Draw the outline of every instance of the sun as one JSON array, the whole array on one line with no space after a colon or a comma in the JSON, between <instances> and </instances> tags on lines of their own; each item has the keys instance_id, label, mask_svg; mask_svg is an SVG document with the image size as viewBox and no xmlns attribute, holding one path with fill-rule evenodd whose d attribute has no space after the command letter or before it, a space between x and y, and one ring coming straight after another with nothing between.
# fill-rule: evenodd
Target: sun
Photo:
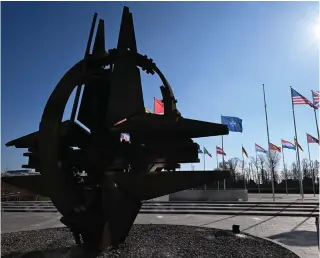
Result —
<instances>
[{"instance_id":1,"label":"sun","mask_svg":"<svg viewBox=\"0 0 320 258\"><path fill-rule=\"evenodd\" d=\"M320 20L319 18L313 26L313 33L316 38L320 40Z\"/></svg>"}]
</instances>

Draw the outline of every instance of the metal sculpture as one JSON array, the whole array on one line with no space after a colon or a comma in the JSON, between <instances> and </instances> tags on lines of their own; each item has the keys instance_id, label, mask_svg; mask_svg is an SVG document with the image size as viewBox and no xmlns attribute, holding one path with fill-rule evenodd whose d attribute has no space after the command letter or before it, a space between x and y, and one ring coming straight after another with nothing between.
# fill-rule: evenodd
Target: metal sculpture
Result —
<instances>
[{"instance_id":1,"label":"metal sculpture","mask_svg":"<svg viewBox=\"0 0 320 258\"><path fill-rule=\"evenodd\" d=\"M180 167L180 163L199 163L198 154L199 147L191 138L229 134L225 125L187 119L182 117L176 106L177 101L169 84L165 77L151 59L138 53L136 43L132 15L124 6L117 48L105 51L104 21L100 18L92 52L90 50L97 14L94 17L84 58L69 70L55 88L46 104L38 131L12 141L5 145L29 149L24 155L30 158L28 164L22 167L38 170L42 175L4 178L7 183L50 197L55 206L62 215L61 221L73 232L76 242L100 251L110 246L115 247L124 242L141 207L142 201L190 188L199 186L212 181L225 179L230 175L225 171L175 171ZM150 74L157 74L164 85L160 87L163 99L164 115L158 115L145 112L139 68ZM76 94L70 120L61 122L67 101L76 87ZM130 134L130 142L119 141L121 132ZM84 88L80 104L79 101L83 84Z\"/></svg>"}]
</instances>

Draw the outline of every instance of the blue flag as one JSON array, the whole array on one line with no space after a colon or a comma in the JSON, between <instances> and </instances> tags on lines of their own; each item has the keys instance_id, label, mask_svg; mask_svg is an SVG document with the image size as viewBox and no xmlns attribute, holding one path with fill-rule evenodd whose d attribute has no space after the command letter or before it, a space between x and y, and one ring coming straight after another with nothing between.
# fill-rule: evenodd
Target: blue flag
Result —
<instances>
[{"instance_id":1,"label":"blue flag","mask_svg":"<svg viewBox=\"0 0 320 258\"><path fill-rule=\"evenodd\" d=\"M203 153L203 152L199 147L198 152L199 153Z\"/></svg>"},{"instance_id":2,"label":"blue flag","mask_svg":"<svg viewBox=\"0 0 320 258\"><path fill-rule=\"evenodd\" d=\"M222 123L228 126L229 131L238 132L243 132L242 123L242 119L238 118L239 117L222 116L221 115L221 119Z\"/></svg>"}]
</instances>

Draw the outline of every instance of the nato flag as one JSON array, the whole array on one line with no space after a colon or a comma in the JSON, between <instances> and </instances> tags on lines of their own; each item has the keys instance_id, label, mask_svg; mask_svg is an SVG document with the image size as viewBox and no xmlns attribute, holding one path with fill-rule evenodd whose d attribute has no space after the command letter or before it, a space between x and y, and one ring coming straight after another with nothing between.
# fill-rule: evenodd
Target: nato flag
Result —
<instances>
[{"instance_id":1,"label":"nato flag","mask_svg":"<svg viewBox=\"0 0 320 258\"><path fill-rule=\"evenodd\" d=\"M228 126L229 131L238 132L243 132L242 123L242 119L238 118L239 117L222 116L221 115L221 119L222 123Z\"/></svg>"}]
</instances>

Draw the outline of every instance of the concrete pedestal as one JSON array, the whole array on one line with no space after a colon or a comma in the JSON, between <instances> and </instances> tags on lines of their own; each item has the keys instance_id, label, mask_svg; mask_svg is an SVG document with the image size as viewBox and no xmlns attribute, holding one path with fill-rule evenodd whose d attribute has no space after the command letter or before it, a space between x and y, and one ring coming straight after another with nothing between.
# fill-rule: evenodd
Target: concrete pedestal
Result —
<instances>
[{"instance_id":1,"label":"concrete pedestal","mask_svg":"<svg viewBox=\"0 0 320 258\"><path fill-rule=\"evenodd\" d=\"M238 189L240 190L234 189L236 190L186 190L174 193L169 195L169 201L222 201L248 201L248 191L246 190Z\"/></svg>"},{"instance_id":2,"label":"concrete pedestal","mask_svg":"<svg viewBox=\"0 0 320 258\"><path fill-rule=\"evenodd\" d=\"M169 200L169 195L166 195L152 199L146 201L162 202L168 202Z\"/></svg>"}]
</instances>

